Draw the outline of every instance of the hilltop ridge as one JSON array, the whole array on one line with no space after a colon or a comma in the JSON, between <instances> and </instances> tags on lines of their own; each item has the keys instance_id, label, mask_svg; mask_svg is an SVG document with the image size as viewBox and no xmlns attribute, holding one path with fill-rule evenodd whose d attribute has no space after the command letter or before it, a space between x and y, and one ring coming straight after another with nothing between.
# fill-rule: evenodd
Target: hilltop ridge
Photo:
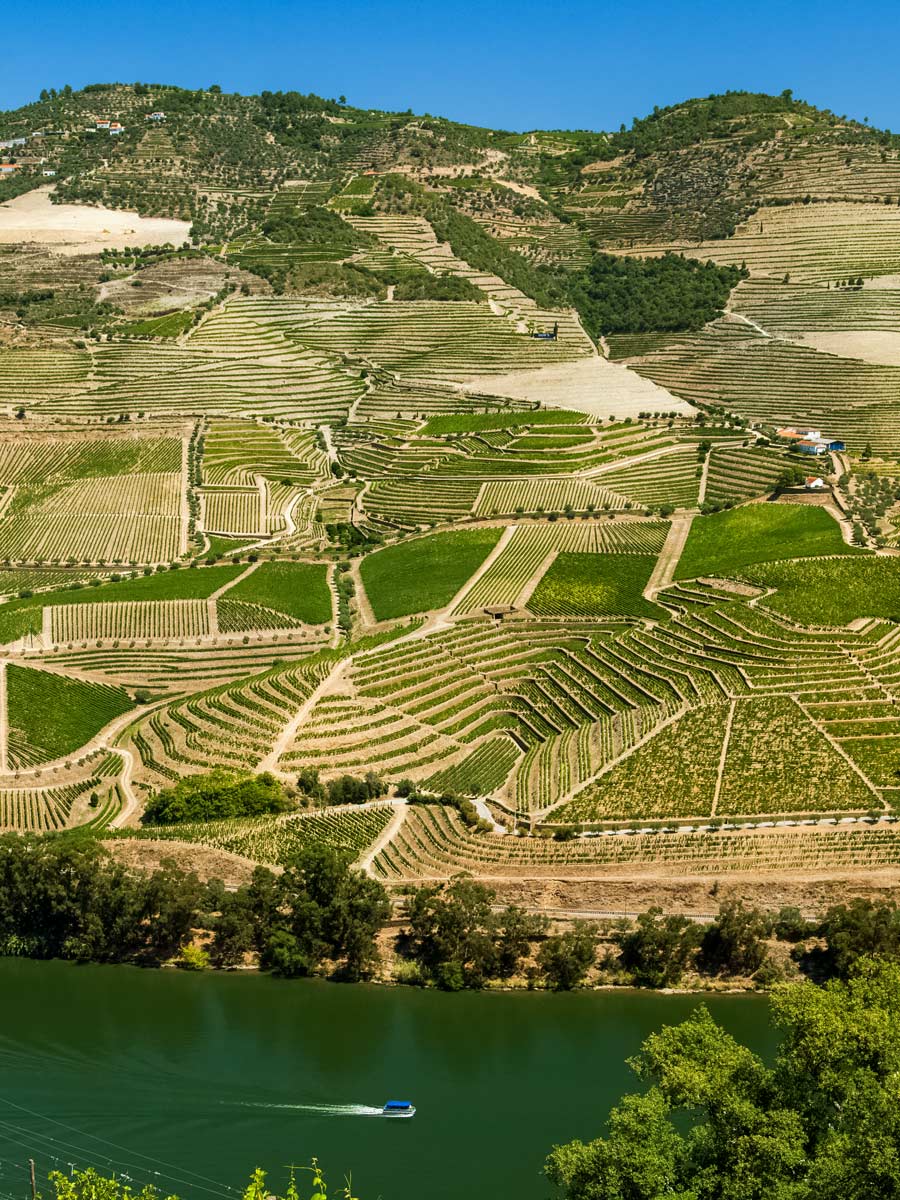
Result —
<instances>
[{"instance_id":1,"label":"hilltop ridge","mask_svg":"<svg viewBox=\"0 0 900 1200\"><path fill-rule=\"evenodd\" d=\"M59 198L135 209L144 215L193 220L201 237L214 241L262 223L270 192L292 179L319 180L334 192L348 172L399 171L446 193L454 204L530 254L549 258L673 239L724 237L761 202L799 200L869 199L900 195L900 137L796 100L788 89L777 96L732 91L660 108L615 132L492 130L426 114L374 111L310 94L264 91L255 97L224 93L215 88L193 90L159 84L115 84L46 91L34 103L0 114L0 141L27 140L24 145L5 148L26 166L0 182L0 197L36 186L46 169L55 171ZM554 229L556 238L538 238L535 225ZM116 133L96 126L99 120L119 124Z\"/></svg>"}]
</instances>

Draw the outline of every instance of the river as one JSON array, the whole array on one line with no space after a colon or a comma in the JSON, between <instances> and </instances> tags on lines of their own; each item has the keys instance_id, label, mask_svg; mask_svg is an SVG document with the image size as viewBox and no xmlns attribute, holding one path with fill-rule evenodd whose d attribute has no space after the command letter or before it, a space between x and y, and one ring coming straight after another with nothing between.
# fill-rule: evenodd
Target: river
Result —
<instances>
[{"instance_id":1,"label":"river","mask_svg":"<svg viewBox=\"0 0 900 1200\"><path fill-rule=\"evenodd\" d=\"M698 999L633 992L445 994L412 989L280 981L254 975L202 974L0 959L0 1200L25 1195L27 1158L35 1157L39 1177L75 1162L129 1177L133 1188L147 1182L193 1200L237 1197L255 1165L268 1168L272 1187L283 1188L288 1163L305 1164L315 1154L326 1168L334 1195L344 1173L352 1172L353 1195L365 1200L429 1200L507 1197L542 1200L552 1192L540 1173L544 1156L555 1142L598 1135L611 1104L636 1081L624 1062L650 1031L688 1016ZM760 1052L770 1055L775 1043L763 997L725 996L706 1001L717 1019ZM379 1105L390 1098L412 1100L419 1109L413 1121L391 1121L352 1113L353 1106Z\"/></svg>"}]
</instances>

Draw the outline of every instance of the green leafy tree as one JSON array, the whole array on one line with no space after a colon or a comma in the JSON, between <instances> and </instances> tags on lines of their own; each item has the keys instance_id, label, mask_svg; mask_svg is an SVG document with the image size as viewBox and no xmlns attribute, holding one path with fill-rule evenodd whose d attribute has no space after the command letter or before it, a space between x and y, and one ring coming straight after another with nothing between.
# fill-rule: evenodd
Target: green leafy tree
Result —
<instances>
[{"instance_id":1,"label":"green leafy tree","mask_svg":"<svg viewBox=\"0 0 900 1200\"><path fill-rule=\"evenodd\" d=\"M620 947L620 963L640 985L656 988L674 986L679 982L702 937L702 928L685 917L676 915L664 916L661 907L654 907L638 917L635 928L619 935L617 939Z\"/></svg>"},{"instance_id":2,"label":"green leafy tree","mask_svg":"<svg viewBox=\"0 0 900 1200\"><path fill-rule=\"evenodd\" d=\"M161 1200L161 1193L150 1184L136 1191L118 1179L104 1176L92 1168L71 1170L69 1175L56 1171L48 1175L56 1200ZM308 1188L297 1186L296 1169L292 1168L284 1200L327 1200L328 1190L326 1180L316 1158L312 1158L310 1168L300 1168L310 1176ZM266 1171L257 1168L243 1194L243 1200L280 1200L267 1184ZM344 1200L353 1200L349 1183L338 1193ZM177 1196L169 1196L166 1200L178 1200Z\"/></svg>"},{"instance_id":3,"label":"green leafy tree","mask_svg":"<svg viewBox=\"0 0 900 1200\"><path fill-rule=\"evenodd\" d=\"M521 908L516 906L508 906L502 913L498 914L495 921L497 958L496 963L496 973L499 978L504 979L515 975L534 942L545 933L547 925L546 919L526 912Z\"/></svg>"},{"instance_id":4,"label":"green leafy tree","mask_svg":"<svg viewBox=\"0 0 900 1200\"><path fill-rule=\"evenodd\" d=\"M146 825L167 824L209 820L287 811L293 806L286 796L281 783L270 772L239 774L218 768L205 775L188 776L169 788L150 796L141 820Z\"/></svg>"},{"instance_id":5,"label":"green leafy tree","mask_svg":"<svg viewBox=\"0 0 900 1200\"><path fill-rule=\"evenodd\" d=\"M596 957L597 942L595 927L584 922L576 922L572 929L547 938L540 947L537 958L538 965L548 985L556 990L571 990L583 982Z\"/></svg>"},{"instance_id":6,"label":"green leafy tree","mask_svg":"<svg viewBox=\"0 0 900 1200\"><path fill-rule=\"evenodd\" d=\"M698 967L706 973L716 975L753 975L763 964L768 956L764 940L770 930L767 919L759 910L746 908L740 900L727 900L721 905L716 921L707 927L700 943Z\"/></svg>"},{"instance_id":7,"label":"green leafy tree","mask_svg":"<svg viewBox=\"0 0 900 1200\"><path fill-rule=\"evenodd\" d=\"M894 901L871 901L856 897L849 904L834 906L828 910L821 925L820 932L826 941L824 951L815 952L811 960L824 968L828 973L846 978L862 956L879 956L900 958L900 910Z\"/></svg>"},{"instance_id":8,"label":"green leafy tree","mask_svg":"<svg viewBox=\"0 0 900 1200\"><path fill-rule=\"evenodd\" d=\"M57 958L101 962L141 961L156 962L177 956L192 935L204 889L195 875L177 870L170 861L152 874L133 872L117 861L95 841L84 839L47 839L8 834L0 837L0 951L38 958Z\"/></svg>"},{"instance_id":9,"label":"green leafy tree","mask_svg":"<svg viewBox=\"0 0 900 1200\"><path fill-rule=\"evenodd\" d=\"M325 801L327 793L325 787L320 779L318 770L311 767L304 767L298 772L297 783L298 790L313 801Z\"/></svg>"},{"instance_id":10,"label":"green leafy tree","mask_svg":"<svg viewBox=\"0 0 900 1200\"><path fill-rule=\"evenodd\" d=\"M492 904L495 894L490 888L467 879L456 879L448 885L437 885L418 889L407 903L406 914L409 925L409 952L440 986L448 990L480 986L495 973L497 961Z\"/></svg>"},{"instance_id":11,"label":"green leafy tree","mask_svg":"<svg viewBox=\"0 0 900 1200\"><path fill-rule=\"evenodd\" d=\"M406 951L439 986L447 990L482 987L489 978L508 978L517 973L533 942L545 932L546 922L512 905L498 913L493 906L497 895L492 888L461 877L449 884L419 888L407 902L406 913L409 924L406 940Z\"/></svg>"},{"instance_id":12,"label":"green leafy tree","mask_svg":"<svg viewBox=\"0 0 900 1200\"><path fill-rule=\"evenodd\" d=\"M806 478L806 473L802 468L795 466L785 468L776 479L776 489L781 490L804 486Z\"/></svg>"},{"instance_id":13,"label":"green leafy tree","mask_svg":"<svg viewBox=\"0 0 900 1200\"><path fill-rule=\"evenodd\" d=\"M258 952L263 967L285 977L310 975L326 960L337 965L343 978L357 980L370 971L378 959L376 936L392 912L388 898L381 884L352 868L353 855L318 843L303 848L279 876L261 866L255 870L250 884L221 897L221 910L216 921L210 958L219 965L235 965L250 951Z\"/></svg>"},{"instance_id":14,"label":"green leafy tree","mask_svg":"<svg viewBox=\"0 0 900 1200\"><path fill-rule=\"evenodd\" d=\"M586 1144L578 1141L554 1148L546 1163L547 1175L571 1200L797 1200L895 1200L900 1196L900 1114L896 1082L900 1072L900 965L863 959L848 981L835 981L821 989L808 982L778 991L772 999L773 1017L782 1039L772 1068L718 1026L704 1007L679 1026L666 1027L649 1038L631 1064L647 1090L624 1098L609 1116L606 1135Z\"/></svg>"}]
</instances>

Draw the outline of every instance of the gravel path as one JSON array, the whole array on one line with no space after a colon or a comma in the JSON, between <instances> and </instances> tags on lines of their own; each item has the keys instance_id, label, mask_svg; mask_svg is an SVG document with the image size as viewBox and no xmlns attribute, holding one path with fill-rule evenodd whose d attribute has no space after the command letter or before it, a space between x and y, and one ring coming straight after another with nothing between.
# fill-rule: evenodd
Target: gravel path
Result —
<instances>
[{"instance_id":1,"label":"gravel path","mask_svg":"<svg viewBox=\"0 0 900 1200\"><path fill-rule=\"evenodd\" d=\"M610 461L576 473L577 477L593 480L607 473L618 470L678 452L684 452L684 443L675 443L631 456L616 458Z\"/></svg>"},{"instance_id":2,"label":"gravel path","mask_svg":"<svg viewBox=\"0 0 900 1200\"><path fill-rule=\"evenodd\" d=\"M307 718L318 701L340 678L352 661L352 656L348 656L337 663L335 667L329 674L313 691L282 730L269 752L257 765L257 771L277 771L278 762L291 743L297 732Z\"/></svg>"},{"instance_id":3,"label":"gravel path","mask_svg":"<svg viewBox=\"0 0 900 1200\"><path fill-rule=\"evenodd\" d=\"M261 560L251 564L243 571L234 578L228 581L208 596L209 601L214 601L221 597L224 593L238 584L259 568L261 564Z\"/></svg>"},{"instance_id":4,"label":"gravel path","mask_svg":"<svg viewBox=\"0 0 900 1200\"><path fill-rule=\"evenodd\" d=\"M515 608L525 608L541 580L552 565L559 553L559 549L553 549L539 565L518 595L514 603Z\"/></svg>"},{"instance_id":5,"label":"gravel path","mask_svg":"<svg viewBox=\"0 0 900 1200\"><path fill-rule=\"evenodd\" d=\"M123 771L118 781L125 796L125 805L115 817L109 822L110 828L117 828L124 827L139 807L139 802L131 785L134 766L134 756L131 751L117 746L114 751L123 759Z\"/></svg>"},{"instance_id":6,"label":"gravel path","mask_svg":"<svg viewBox=\"0 0 900 1200\"><path fill-rule=\"evenodd\" d=\"M355 865L359 869L372 875L372 864L380 852L390 843L400 830L407 816L408 807L405 801L396 801L395 806L395 811L386 827L378 837L357 860Z\"/></svg>"},{"instance_id":7,"label":"gravel path","mask_svg":"<svg viewBox=\"0 0 900 1200\"><path fill-rule=\"evenodd\" d=\"M457 607L461 605L466 596L487 572L505 550L518 527L516 524L510 524L506 528L493 550L484 561L481 566L463 585L442 612L438 614L438 624L440 624L440 619L454 613Z\"/></svg>"},{"instance_id":8,"label":"gravel path","mask_svg":"<svg viewBox=\"0 0 900 1200\"><path fill-rule=\"evenodd\" d=\"M685 545L695 513L688 513L672 517L668 535L643 593L645 598L652 601L659 592L670 585L673 581L676 569Z\"/></svg>"},{"instance_id":9,"label":"gravel path","mask_svg":"<svg viewBox=\"0 0 900 1200\"><path fill-rule=\"evenodd\" d=\"M716 814L724 777L726 760L736 708L736 700L731 701L724 732L715 785L714 794L710 811L710 817L713 818Z\"/></svg>"}]
</instances>

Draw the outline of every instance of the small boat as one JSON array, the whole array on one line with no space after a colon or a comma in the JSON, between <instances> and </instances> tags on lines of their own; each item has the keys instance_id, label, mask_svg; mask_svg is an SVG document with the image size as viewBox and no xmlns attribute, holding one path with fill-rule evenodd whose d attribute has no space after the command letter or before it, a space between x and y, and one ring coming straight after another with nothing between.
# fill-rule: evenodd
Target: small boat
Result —
<instances>
[{"instance_id":1,"label":"small boat","mask_svg":"<svg viewBox=\"0 0 900 1200\"><path fill-rule=\"evenodd\" d=\"M381 1115L385 1117L398 1118L412 1118L415 1114L416 1110L413 1104L407 1101L403 1101L389 1100L384 1106Z\"/></svg>"}]
</instances>

